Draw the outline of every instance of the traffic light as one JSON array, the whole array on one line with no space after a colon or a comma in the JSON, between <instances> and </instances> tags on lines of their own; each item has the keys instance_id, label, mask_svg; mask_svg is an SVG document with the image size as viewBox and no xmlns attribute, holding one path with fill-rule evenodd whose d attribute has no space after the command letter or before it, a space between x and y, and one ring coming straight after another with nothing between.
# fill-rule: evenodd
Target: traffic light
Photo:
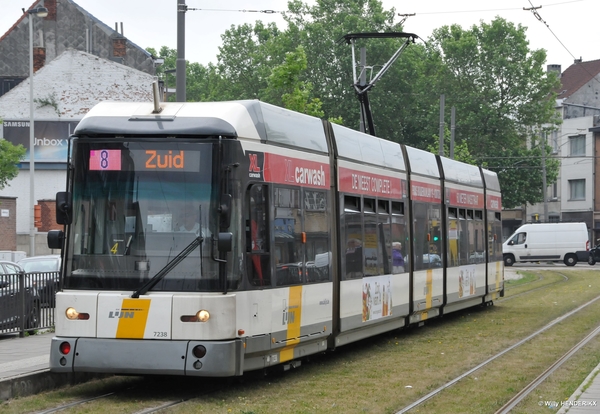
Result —
<instances>
[{"instance_id":1,"label":"traffic light","mask_svg":"<svg viewBox=\"0 0 600 414\"><path fill-rule=\"evenodd\" d=\"M438 226L434 226L432 230L433 230L433 242L439 242L440 240L441 235L440 234L440 227Z\"/></svg>"}]
</instances>

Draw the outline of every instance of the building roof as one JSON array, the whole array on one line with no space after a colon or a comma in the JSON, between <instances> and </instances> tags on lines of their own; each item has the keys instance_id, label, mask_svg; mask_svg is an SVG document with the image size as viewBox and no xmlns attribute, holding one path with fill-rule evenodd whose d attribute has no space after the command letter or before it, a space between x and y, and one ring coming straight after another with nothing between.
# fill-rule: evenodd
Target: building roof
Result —
<instances>
[{"instance_id":1,"label":"building roof","mask_svg":"<svg viewBox=\"0 0 600 414\"><path fill-rule=\"evenodd\" d=\"M124 65L100 58L94 55L79 51L69 49L34 74L34 115L36 120L79 120L98 102L109 100L116 101L152 101L152 88L153 76ZM0 98L0 119L29 119L29 80L28 78Z\"/></svg>"},{"instance_id":2,"label":"building roof","mask_svg":"<svg viewBox=\"0 0 600 414\"><path fill-rule=\"evenodd\" d=\"M558 93L558 99L567 99L600 73L600 60L592 60L594 61L582 62L577 62L567 68L561 75L561 87Z\"/></svg>"}]
</instances>

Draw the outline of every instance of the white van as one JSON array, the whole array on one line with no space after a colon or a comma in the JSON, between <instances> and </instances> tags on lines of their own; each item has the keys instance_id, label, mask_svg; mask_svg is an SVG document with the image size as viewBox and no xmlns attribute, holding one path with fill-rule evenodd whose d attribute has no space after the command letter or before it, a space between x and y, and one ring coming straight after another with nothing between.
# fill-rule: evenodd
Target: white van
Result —
<instances>
[{"instance_id":1,"label":"white van","mask_svg":"<svg viewBox=\"0 0 600 414\"><path fill-rule=\"evenodd\" d=\"M550 261L554 262L562 261L568 266L573 266L579 261L588 261L590 245L586 223L536 223L523 225L503 243L503 255L505 266L511 266L516 262L527 262Z\"/></svg>"}]
</instances>

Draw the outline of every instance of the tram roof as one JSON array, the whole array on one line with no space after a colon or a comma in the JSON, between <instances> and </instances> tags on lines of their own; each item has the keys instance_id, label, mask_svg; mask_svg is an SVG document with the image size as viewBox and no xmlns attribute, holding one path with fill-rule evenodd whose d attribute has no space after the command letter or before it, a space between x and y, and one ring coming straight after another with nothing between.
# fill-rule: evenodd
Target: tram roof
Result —
<instances>
[{"instance_id":1,"label":"tram roof","mask_svg":"<svg viewBox=\"0 0 600 414\"><path fill-rule=\"evenodd\" d=\"M499 180L496 172L485 169L482 168L482 171L485 182L486 188L492 190L500 192L501 190Z\"/></svg>"},{"instance_id":2,"label":"tram roof","mask_svg":"<svg viewBox=\"0 0 600 414\"><path fill-rule=\"evenodd\" d=\"M440 174L435 155L429 152L408 146L405 146L406 151L408 156L410 171L421 175L439 178Z\"/></svg>"},{"instance_id":3,"label":"tram roof","mask_svg":"<svg viewBox=\"0 0 600 414\"><path fill-rule=\"evenodd\" d=\"M444 179L447 181L479 187L483 187L483 180L478 166L467 164L451 159L444 157L440 157L443 170Z\"/></svg>"},{"instance_id":4,"label":"tram roof","mask_svg":"<svg viewBox=\"0 0 600 414\"><path fill-rule=\"evenodd\" d=\"M406 168L400 144L379 138L341 126L336 124L332 124L337 148L338 156L345 159L354 160L378 166L382 166L387 168L405 171Z\"/></svg>"},{"instance_id":5,"label":"tram roof","mask_svg":"<svg viewBox=\"0 0 600 414\"><path fill-rule=\"evenodd\" d=\"M150 102L102 102L93 107L77 126L74 135L103 136L220 136L252 140L325 154L329 153L325 130L321 119L289 110L256 100L242 100L238 101L168 103L160 103L161 113L153 114L154 105ZM406 170L401 148L398 143L371 136L333 123L334 138L339 157L364 163L402 171Z\"/></svg>"},{"instance_id":6,"label":"tram roof","mask_svg":"<svg viewBox=\"0 0 600 414\"><path fill-rule=\"evenodd\" d=\"M92 108L75 129L75 134L95 136L106 135L217 136L221 136L260 140L290 147L301 148L324 153L328 152L327 142L322 123L320 119L255 100L239 101L205 102L161 103L161 113L153 114L154 104L149 102L102 102Z\"/></svg>"}]
</instances>

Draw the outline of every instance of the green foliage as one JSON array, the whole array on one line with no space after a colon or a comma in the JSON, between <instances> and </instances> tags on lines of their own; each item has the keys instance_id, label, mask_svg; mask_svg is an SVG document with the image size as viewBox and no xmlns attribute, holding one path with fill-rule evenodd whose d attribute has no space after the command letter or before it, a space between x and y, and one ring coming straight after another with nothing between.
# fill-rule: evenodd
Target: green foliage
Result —
<instances>
[{"instance_id":1,"label":"green foliage","mask_svg":"<svg viewBox=\"0 0 600 414\"><path fill-rule=\"evenodd\" d=\"M325 115L322 109L322 103L319 98L312 98L312 83L301 80L301 76L307 67L307 61L303 46L298 46L294 52L288 52L285 58L285 62L273 68L272 72L268 79L268 85L262 97L265 101L302 113L321 118ZM341 117L331 119L332 122L341 123Z\"/></svg>"},{"instance_id":2,"label":"green foliage","mask_svg":"<svg viewBox=\"0 0 600 414\"><path fill-rule=\"evenodd\" d=\"M532 204L543 201L542 174L543 162L542 151L545 147L546 179L547 183L555 182L558 176L559 162L556 158L549 157L552 151L550 146L537 145L530 149L523 146L507 149L502 153L502 157L491 157L487 159L488 168L497 172L502 190L502 203L504 208L513 208L528 203Z\"/></svg>"},{"instance_id":3,"label":"green foliage","mask_svg":"<svg viewBox=\"0 0 600 414\"><path fill-rule=\"evenodd\" d=\"M45 106L49 106L53 108L59 117L61 116L58 103L56 99L56 95L57 94L53 93L46 96L48 97L42 98L37 98L33 100L38 104L40 108Z\"/></svg>"},{"instance_id":4,"label":"green foliage","mask_svg":"<svg viewBox=\"0 0 600 414\"><path fill-rule=\"evenodd\" d=\"M217 90L219 84L225 81L217 75L216 67L212 64L206 66L196 63L186 61L186 100L193 102L221 100ZM163 46L158 53L153 47L146 50L154 56L159 56L164 59L164 64L158 67L155 74L164 81L165 89L169 90L167 101L175 102L176 98L175 92L176 82L175 72L177 57L177 50Z\"/></svg>"},{"instance_id":5,"label":"green foliage","mask_svg":"<svg viewBox=\"0 0 600 414\"><path fill-rule=\"evenodd\" d=\"M321 108L322 105L319 99L310 97L312 89L310 82L304 82L300 80L300 76L307 67L307 62L306 55L302 46L298 46L295 51L287 53L283 64L274 67L271 74L268 79L268 86L263 95L264 99L274 104L299 112L318 117L323 117L324 113Z\"/></svg>"},{"instance_id":6,"label":"green foliage","mask_svg":"<svg viewBox=\"0 0 600 414\"><path fill-rule=\"evenodd\" d=\"M471 155L466 142L461 142L454 145L453 152L453 159L461 162L473 165L479 165L476 159ZM449 139L447 137L444 141L444 157L450 157L449 143ZM428 145L426 150L432 153L439 154L439 144L437 145Z\"/></svg>"},{"instance_id":7,"label":"green foliage","mask_svg":"<svg viewBox=\"0 0 600 414\"><path fill-rule=\"evenodd\" d=\"M16 146L5 140L0 137L0 189L3 189L7 184L7 183L18 175L18 171L17 165L23 158L27 150L21 145Z\"/></svg>"},{"instance_id":8,"label":"green foliage","mask_svg":"<svg viewBox=\"0 0 600 414\"><path fill-rule=\"evenodd\" d=\"M527 149L527 142L536 142L543 128L551 129L561 122L554 108L555 98L554 91L560 83L556 75L544 70L545 50L530 50L525 28L498 17L489 23L482 23L465 29L457 25L442 26L427 41L409 45L368 94L377 135L386 139L424 149L437 149L440 95L444 94L446 108L456 107L455 158L469 163L486 166L498 173L504 195L503 206L508 208L542 201L540 171L541 153L539 148ZM343 36L350 33L401 31L394 9L385 10L380 0L316 0L312 2L291 0L284 18L288 26L284 29L262 22L233 26L223 34L217 65L189 64L187 72L188 100L219 100L258 99L331 120L355 129L359 127L359 105L353 86L353 65L350 46L343 43ZM374 76L402 45L404 39L356 39L355 50L365 47L367 52L367 80ZM175 68L176 51L163 47L159 55L165 58L165 68ZM546 164L548 186L557 178L558 163L548 158ZM176 84L173 75L167 74L168 85Z\"/></svg>"}]
</instances>

